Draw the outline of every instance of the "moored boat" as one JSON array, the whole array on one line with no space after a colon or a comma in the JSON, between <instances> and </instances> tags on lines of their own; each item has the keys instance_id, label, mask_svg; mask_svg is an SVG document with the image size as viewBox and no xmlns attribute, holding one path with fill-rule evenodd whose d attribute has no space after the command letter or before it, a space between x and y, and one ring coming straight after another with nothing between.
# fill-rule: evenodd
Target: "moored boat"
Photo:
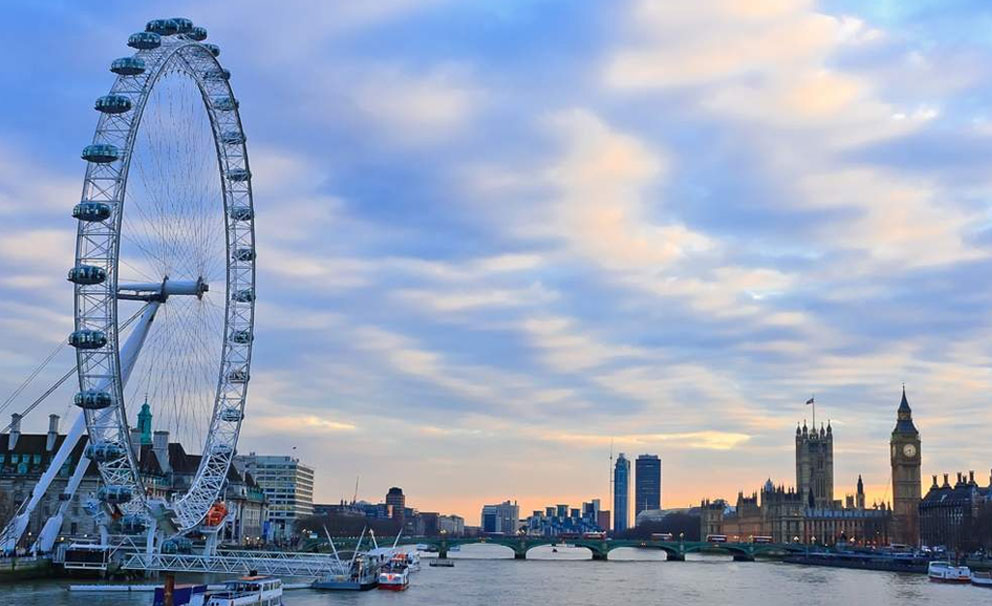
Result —
<instances>
[{"instance_id":1,"label":"moored boat","mask_svg":"<svg viewBox=\"0 0 992 606\"><path fill-rule=\"evenodd\" d=\"M409 569L406 563L406 559L405 554L398 554L380 569L378 580L378 589L397 591L402 591L407 589L409 585Z\"/></svg>"},{"instance_id":2,"label":"moored boat","mask_svg":"<svg viewBox=\"0 0 992 606\"><path fill-rule=\"evenodd\" d=\"M931 561L928 566L928 576L932 582L955 583L967 583L971 582L971 570L966 566L957 566L948 561Z\"/></svg>"},{"instance_id":3,"label":"moored boat","mask_svg":"<svg viewBox=\"0 0 992 606\"><path fill-rule=\"evenodd\" d=\"M992 572L986 571L972 571L970 577L970 582L974 585L988 588L992 588Z\"/></svg>"},{"instance_id":4,"label":"moored boat","mask_svg":"<svg viewBox=\"0 0 992 606\"><path fill-rule=\"evenodd\" d=\"M351 563L347 571L340 573L330 573L312 583L311 587L315 589L329 590L364 591L375 588L378 583L379 568L367 562L362 556L358 555Z\"/></svg>"},{"instance_id":5,"label":"moored boat","mask_svg":"<svg viewBox=\"0 0 992 606\"><path fill-rule=\"evenodd\" d=\"M225 582L222 590L210 594L205 606L282 606L282 580L273 576L244 576L238 579Z\"/></svg>"}]
</instances>

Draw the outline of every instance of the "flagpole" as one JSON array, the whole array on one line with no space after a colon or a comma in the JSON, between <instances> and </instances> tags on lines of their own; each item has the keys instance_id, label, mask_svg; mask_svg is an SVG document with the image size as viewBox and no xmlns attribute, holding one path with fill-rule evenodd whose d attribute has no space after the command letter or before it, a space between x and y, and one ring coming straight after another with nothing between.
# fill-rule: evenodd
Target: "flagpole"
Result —
<instances>
[{"instance_id":1,"label":"flagpole","mask_svg":"<svg viewBox=\"0 0 992 606\"><path fill-rule=\"evenodd\" d=\"M815 424L815 394L811 397L812 403L812 423L814 432L816 431Z\"/></svg>"}]
</instances>

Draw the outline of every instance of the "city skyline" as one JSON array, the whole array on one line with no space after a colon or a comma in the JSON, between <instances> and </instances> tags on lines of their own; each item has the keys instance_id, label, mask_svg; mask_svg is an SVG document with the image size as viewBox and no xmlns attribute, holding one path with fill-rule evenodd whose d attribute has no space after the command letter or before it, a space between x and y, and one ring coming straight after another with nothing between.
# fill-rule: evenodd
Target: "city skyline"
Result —
<instances>
[{"instance_id":1,"label":"city skyline","mask_svg":"<svg viewBox=\"0 0 992 606\"><path fill-rule=\"evenodd\" d=\"M978 429L991 421L992 286L980 278L992 271L988 232L990 68L981 24L992 12L974 2L865 6L851 1L732 3L676 8L665 2L473 4L395 0L372 9L343 2L274 12L262 2L246 2L236 13L194 3L106 3L96 8L15 1L7 9L14 23L46 23L44 28L13 28L0 43L9 90L0 137L0 260L8 270L0 280L0 394L9 394L72 328L73 219L84 168L78 154L94 133L93 101L110 85L109 59L127 54L126 34L164 11L205 23L237 80L252 162L258 219L258 314L255 356L240 452L290 453L316 468L314 501L333 502L352 496L355 475L363 476L362 494L379 495L398 485L420 506L473 519L482 504L515 499L526 512L552 502L611 501L605 476L610 451L659 454L665 463L663 503L674 508L773 482L791 485L792 434L810 392L836 435L834 496L841 499L863 477L868 500L890 500L888 453L892 418L904 380L924 442L923 478L953 470L988 471L989 453ZM24 431L42 433L47 413L64 414L73 392L68 386L25 422ZM39 381L50 383L72 363L65 350Z\"/></svg>"}]
</instances>

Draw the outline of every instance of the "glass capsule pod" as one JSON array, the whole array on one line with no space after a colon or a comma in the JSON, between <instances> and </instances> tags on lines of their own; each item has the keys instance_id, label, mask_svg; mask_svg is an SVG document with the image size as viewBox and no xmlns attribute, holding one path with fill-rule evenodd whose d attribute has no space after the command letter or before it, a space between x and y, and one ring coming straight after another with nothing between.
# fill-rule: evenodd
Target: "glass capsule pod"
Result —
<instances>
[{"instance_id":1,"label":"glass capsule pod","mask_svg":"<svg viewBox=\"0 0 992 606\"><path fill-rule=\"evenodd\" d=\"M228 422L238 422L242 420L243 414L241 410L237 408L233 407L229 407L224 409L220 412L220 416L221 420Z\"/></svg>"},{"instance_id":2,"label":"glass capsule pod","mask_svg":"<svg viewBox=\"0 0 992 606\"><path fill-rule=\"evenodd\" d=\"M238 344L247 344L253 342L253 336L250 330L245 329L243 330L237 330L232 332L230 336L231 342Z\"/></svg>"},{"instance_id":3,"label":"glass capsule pod","mask_svg":"<svg viewBox=\"0 0 992 606\"><path fill-rule=\"evenodd\" d=\"M98 500L110 504L124 504L130 502L133 496L131 487L122 485L107 485L100 488L97 493Z\"/></svg>"},{"instance_id":4,"label":"glass capsule pod","mask_svg":"<svg viewBox=\"0 0 992 606\"><path fill-rule=\"evenodd\" d=\"M115 74L127 76L134 76L142 74L145 70L145 63L140 57L124 57L114 60L111 65L110 70Z\"/></svg>"},{"instance_id":5,"label":"glass capsule pod","mask_svg":"<svg viewBox=\"0 0 992 606\"><path fill-rule=\"evenodd\" d=\"M203 27L199 26L195 26L190 29L187 35L190 39L201 42L207 38L207 30Z\"/></svg>"},{"instance_id":6,"label":"glass capsule pod","mask_svg":"<svg viewBox=\"0 0 992 606\"><path fill-rule=\"evenodd\" d=\"M113 162L120 158L120 151L115 145L109 144L93 144L85 146L81 154L81 158L90 162L105 164Z\"/></svg>"},{"instance_id":7,"label":"glass capsule pod","mask_svg":"<svg viewBox=\"0 0 992 606\"><path fill-rule=\"evenodd\" d=\"M254 293L252 289L244 289L233 292L231 296L231 300L235 302L245 303L249 303L254 301Z\"/></svg>"},{"instance_id":8,"label":"glass capsule pod","mask_svg":"<svg viewBox=\"0 0 992 606\"><path fill-rule=\"evenodd\" d=\"M214 57L218 57L220 54L220 49L217 45L209 43L204 43L203 45Z\"/></svg>"},{"instance_id":9,"label":"glass capsule pod","mask_svg":"<svg viewBox=\"0 0 992 606\"><path fill-rule=\"evenodd\" d=\"M233 206L229 212L230 219L237 221L245 221L253 219L254 215L252 207L247 206Z\"/></svg>"},{"instance_id":10,"label":"glass capsule pod","mask_svg":"<svg viewBox=\"0 0 992 606\"><path fill-rule=\"evenodd\" d=\"M239 168L228 170L227 176L230 181L237 182L244 182L250 180L250 173L247 169Z\"/></svg>"},{"instance_id":11,"label":"glass capsule pod","mask_svg":"<svg viewBox=\"0 0 992 606\"><path fill-rule=\"evenodd\" d=\"M161 46L161 37L159 34L152 32L139 32L129 36L127 44L130 47L140 50L150 50L155 49Z\"/></svg>"},{"instance_id":12,"label":"glass capsule pod","mask_svg":"<svg viewBox=\"0 0 992 606\"><path fill-rule=\"evenodd\" d=\"M67 280L76 284L86 285L90 285L102 283L107 278L107 272L102 268L89 265L79 265L70 269L68 272Z\"/></svg>"},{"instance_id":13,"label":"glass capsule pod","mask_svg":"<svg viewBox=\"0 0 992 606\"><path fill-rule=\"evenodd\" d=\"M191 32L194 28L193 21L187 18L183 17L175 17L171 19L176 25L178 34L187 34Z\"/></svg>"},{"instance_id":14,"label":"glass capsule pod","mask_svg":"<svg viewBox=\"0 0 992 606\"><path fill-rule=\"evenodd\" d=\"M233 447L228 444L214 444L211 448L212 454L219 456L228 456L234 451Z\"/></svg>"},{"instance_id":15,"label":"glass capsule pod","mask_svg":"<svg viewBox=\"0 0 992 606\"><path fill-rule=\"evenodd\" d=\"M222 111L231 111L239 107L239 104L237 100L231 97L219 97L212 100L212 107L217 110Z\"/></svg>"},{"instance_id":16,"label":"glass capsule pod","mask_svg":"<svg viewBox=\"0 0 992 606\"><path fill-rule=\"evenodd\" d=\"M145 31L154 33L163 36L170 36L178 33L178 25L173 19L155 19L148 22L146 25Z\"/></svg>"},{"instance_id":17,"label":"glass capsule pod","mask_svg":"<svg viewBox=\"0 0 992 606\"><path fill-rule=\"evenodd\" d=\"M94 461L101 463L118 459L126 455L124 448L119 444L107 442L98 442L96 443L88 444L84 452L85 456Z\"/></svg>"},{"instance_id":18,"label":"glass capsule pod","mask_svg":"<svg viewBox=\"0 0 992 606\"><path fill-rule=\"evenodd\" d=\"M109 392L96 390L87 390L76 393L73 400L74 404L78 407L89 410L101 410L110 407L113 403L113 398Z\"/></svg>"},{"instance_id":19,"label":"glass capsule pod","mask_svg":"<svg viewBox=\"0 0 992 606\"><path fill-rule=\"evenodd\" d=\"M90 222L104 221L111 216L111 206L103 202L91 201L84 201L74 206L72 213L73 217L79 220Z\"/></svg>"},{"instance_id":20,"label":"glass capsule pod","mask_svg":"<svg viewBox=\"0 0 992 606\"><path fill-rule=\"evenodd\" d=\"M126 112L130 110L132 106L129 98L121 95L110 94L101 97L97 99L94 105L94 109L103 113L110 114L118 114Z\"/></svg>"},{"instance_id":21,"label":"glass capsule pod","mask_svg":"<svg viewBox=\"0 0 992 606\"><path fill-rule=\"evenodd\" d=\"M246 138L243 133L236 131L229 131L221 134L221 140L224 144L233 145L243 144Z\"/></svg>"},{"instance_id":22,"label":"glass capsule pod","mask_svg":"<svg viewBox=\"0 0 992 606\"><path fill-rule=\"evenodd\" d=\"M218 68L209 70L204 73L204 79L209 80L221 80L226 81L230 79L231 73L228 69L224 68Z\"/></svg>"},{"instance_id":23,"label":"glass capsule pod","mask_svg":"<svg viewBox=\"0 0 992 606\"><path fill-rule=\"evenodd\" d=\"M249 379L249 375L247 371L243 369L238 369L230 372L227 376L229 382L231 383L240 384L247 383Z\"/></svg>"},{"instance_id":24,"label":"glass capsule pod","mask_svg":"<svg viewBox=\"0 0 992 606\"><path fill-rule=\"evenodd\" d=\"M120 521L121 531L126 534L137 534L143 532L147 529L147 522L144 516L137 514L129 514L123 516Z\"/></svg>"},{"instance_id":25,"label":"glass capsule pod","mask_svg":"<svg viewBox=\"0 0 992 606\"><path fill-rule=\"evenodd\" d=\"M97 349L103 347L107 344L107 338L104 332L96 330L84 329L72 332L68 339L69 344L78 349Z\"/></svg>"},{"instance_id":26,"label":"glass capsule pod","mask_svg":"<svg viewBox=\"0 0 992 606\"><path fill-rule=\"evenodd\" d=\"M192 551L193 545L192 540L185 537L173 537L162 542L161 548L162 554L178 554L189 553Z\"/></svg>"}]
</instances>

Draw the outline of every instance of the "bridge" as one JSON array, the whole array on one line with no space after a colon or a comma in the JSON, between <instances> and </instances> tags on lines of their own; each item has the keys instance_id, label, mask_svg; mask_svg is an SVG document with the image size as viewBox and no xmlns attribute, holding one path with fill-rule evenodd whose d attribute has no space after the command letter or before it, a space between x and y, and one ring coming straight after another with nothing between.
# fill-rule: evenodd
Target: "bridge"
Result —
<instances>
[{"instance_id":1,"label":"bridge","mask_svg":"<svg viewBox=\"0 0 992 606\"><path fill-rule=\"evenodd\" d=\"M669 541L646 539L562 538L558 537L510 536L460 537L415 537L401 538L398 545L425 545L437 549L439 557L446 557L453 546L480 544L500 545L512 549L515 559L524 560L530 550L536 547L566 545L586 548L591 552L593 560L607 560L609 552L619 548L652 549L664 551L669 561L685 561L686 554L702 552L730 554L735 561L754 561L756 556L771 556L804 553L807 547L797 544L734 542ZM335 538L335 546L353 549L358 539L352 538ZM326 547L326 542L322 542L322 546Z\"/></svg>"}]
</instances>

